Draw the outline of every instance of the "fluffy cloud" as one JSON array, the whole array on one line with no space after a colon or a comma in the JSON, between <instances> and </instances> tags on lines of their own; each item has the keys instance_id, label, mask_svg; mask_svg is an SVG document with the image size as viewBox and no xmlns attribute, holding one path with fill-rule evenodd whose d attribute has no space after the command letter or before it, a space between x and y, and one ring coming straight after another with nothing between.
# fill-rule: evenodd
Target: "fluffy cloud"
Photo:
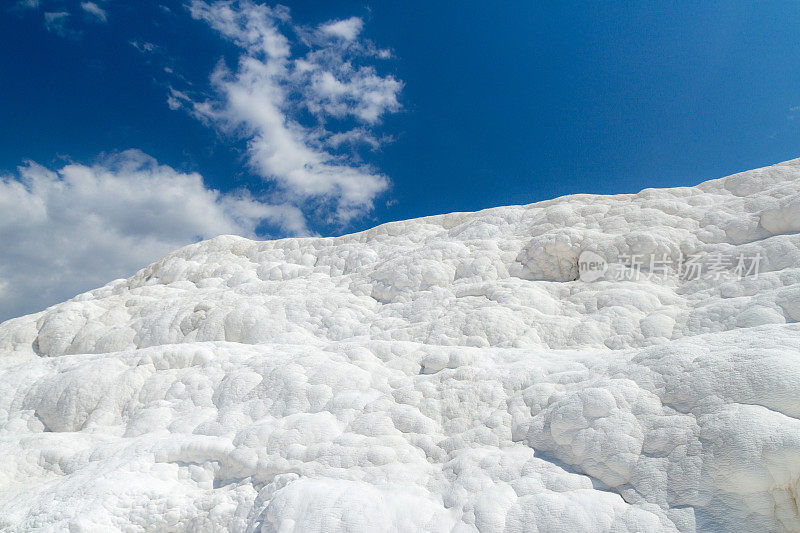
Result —
<instances>
[{"instance_id":1,"label":"fluffy cloud","mask_svg":"<svg viewBox=\"0 0 800 533\"><path fill-rule=\"evenodd\" d=\"M71 164L52 170L31 162L19 168L17 174L0 179L0 283L0 320L34 311L133 272L178 247L194 241L222 234L235 234L253 237L262 223L280 227L281 233L306 234L302 215L295 207L263 204L243 193L225 194L206 188L200 174L179 172L134 149L103 158L94 165Z\"/></svg>"},{"instance_id":2,"label":"fluffy cloud","mask_svg":"<svg viewBox=\"0 0 800 533\"><path fill-rule=\"evenodd\" d=\"M324 34L345 39L346 40L350 41L356 38L361 31L364 22L358 17L352 17L344 20L335 21L325 24L320 27L320 31Z\"/></svg>"},{"instance_id":3,"label":"fluffy cloud","mask_svg":"<svg viewBox=\"0 0 800 533\"><path fill-rule=\"evenodd\" d=\"M193 2L189 4L189 12L238 46L241 53L235 68L221 62L211 75L211 93L199 93L191 86L169 89L168 106L185 110L226 135L238 135L247 140L248 161L255 173L270 183L268 200L252 198L247 192L224 193L206 188L200 175L179 172L134 149L104 158L93 164L71 163L52 169L30 162L0 180L0 320L34 311L130 273L187 243L228 233L252 237L264 235L267 227L282 235L308 235L307 215L313 212L315 222L344 224L370 210L375 199L387 190L390 180L360 158L359 149L377 149L390 137L375 133L384 115L401 109L397 98L403 83L389 75L380 75L372 63L392 56L361 36L364 22L357 17L328 21L314 28L295 25L285 7L272 8L248 2ZM46 28L64 37L78 37L80 32L69 28L75 13L43 7ZM85 16L101 21L107 16L102 3L87 1L80 4ZM158 46L142 40L130 43L145 53L154 53ZM34 7L35 0L25 0L20 9Z\"/></svg>"},{"instance_id":4,"label":"fluffy cloud","mask_svg":"<svg viewBox=\"0 0 800 533\"><path fill-rule=\"evenodd\" d=\"M318 212L321 204L326 207L327 222L343 223L370 210L374 200L388 188L390 180L358 157L358 146L379 147L383 139L372 134L384 114L399 111L398 95L403 84L391 75L380 75L369 61L391 57L387 51L378 49L370 41L358 38L364 22L357 17L325 23L314 29L293 24L287 8L273 8L248 2L214 2L193 1L190 5L191 16L207 23L242 50L235 71L221 62L210 77L215 94L199 99L175 88L169 93L168 104L173 110L183 106L198 118L223 131L240 134L248 140L249 165L264 179L276 184L283 199L304 208L311 206Z\"/></svg>"}]
</instances>

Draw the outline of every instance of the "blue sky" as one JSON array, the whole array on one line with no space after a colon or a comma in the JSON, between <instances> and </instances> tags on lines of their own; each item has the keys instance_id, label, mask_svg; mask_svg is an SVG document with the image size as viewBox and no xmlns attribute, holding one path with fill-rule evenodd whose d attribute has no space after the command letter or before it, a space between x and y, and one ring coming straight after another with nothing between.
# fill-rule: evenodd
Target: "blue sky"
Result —
<instances>
[{"instance_id":1,"label":"blue sky","mask_svg":"<svg viewBox=\"0 0 800 533\"><path fill-rule=\"evenodd\" d=\"M797 2L612 2L283 2L284 8L243 3L24 0L5 3L0 18L4 46L0 58L0 171L5 176L0 193L0 235L0 319L32 311L136 270L175 247L225 231L260 238L302 234L335 235L360 230L383 222L440 213L533 202L566 194L635 192L643 188L685 185L800 156L800 12Z\"/></svg>"}]
</instances>

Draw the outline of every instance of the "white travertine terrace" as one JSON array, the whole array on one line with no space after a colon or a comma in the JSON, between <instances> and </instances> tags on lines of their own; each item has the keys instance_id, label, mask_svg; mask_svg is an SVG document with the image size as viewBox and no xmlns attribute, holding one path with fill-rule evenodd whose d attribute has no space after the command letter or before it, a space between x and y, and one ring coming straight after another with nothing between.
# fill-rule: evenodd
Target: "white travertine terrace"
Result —
<instances>
[{"instance_id":1,"label":"white travertine terrace","mask_svg":"<svg viewBox=\"0 0 800 533\"><path fill-rule=\"evenodd\" d=\"M190 531L800 531L800 159L685 188L649 189L633 195L576 195L534 204L390 223L353 235L258 242L228 235L182 248L135 274L35 314L0 324L0 529L10 531ZM674 270L624 281L616 278L631 255L643 257L760 257L759 272L740 279L729 271L687 280ZM604 278L591 283L578 280L578 255L589 249L613 264Z\"/></svg>"}]
</instances>

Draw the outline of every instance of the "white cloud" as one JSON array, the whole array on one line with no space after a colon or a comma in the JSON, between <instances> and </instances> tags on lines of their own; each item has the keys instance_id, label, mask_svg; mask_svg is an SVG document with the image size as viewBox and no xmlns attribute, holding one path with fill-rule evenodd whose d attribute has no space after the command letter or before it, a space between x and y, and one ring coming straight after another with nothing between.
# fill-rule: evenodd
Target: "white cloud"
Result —
<instances>
[{"instance_id":1,"label":"white cloud","mask_svg":"<svg viewBox=\"0 0 800 533\"><path fill-rule=\"evenodd\" d=\"M184 93L173 88L170 88L170 91L167 100L168 107L173 110L177 110L181 108L186 102L190 102L189 97Z\"/></svg>"},{"instance_id":2,"label":"white cloud","mask_svg":"<svg viewBox=\"0 0 800 533\"><path fill-rule=\"evenodd\" d=\"M65 2L64 0L17 0L12 7L12 11L16 11L23 16L29 11L35 12L35 16L41 16L46 30L59 36L69 39L80 39L84 32L78 29L75 17L83 13L83 18L97 22L106 22L108 18L108 11L104 6L108 4L107 0Z\"/></svg>"},{"instance_id":3,"label":"white cloud","mask_svg":"<svg viewBox=\"0 0 800 533\"><path fill-rule=\"evenodd\" d=\"M320 28L323 33L332 36L341 38L347 40L352 40L356 38L363 28L363 21L357 17L353 17L343 20L335 21L322 25Z\"/></svg>"},{"instance_id":4,"label":"white cloud","mask_svg":"<svg viewBox=\"0 0 800 533\"><path fill-rule=\"evenodd\" d=\"M52 169L29 161L12 175L0 176L0 320L39 309L121 276L127 276L171 250L194 241L229 232L255 238L271 228L281 235L308 235L306 214L342 224L372 209L373 201L389 187L389 179L361 160L357 149L377 149L390 137L374 133L384 115L399 110L398 95L403 84L392 76L379 74L372 61L391 55L359 37L364 22L357 18L329 22L313 28L294 25L285 7L270 8L249 2L218 2L211 4L196 1L190 4L191 15L205 22L241 48L238 64L232 68L221 62L211 75L212 93L200 96L188 81L182 88L169 88L168 105L174 109L184 109L226 135L240 135L247 140L248 161L256 173L272 184L268 203L245 192L222 193L206 188L199 173L182 173L134 149L102 158L93 164L68 163ZM79 37L80 32L70 28L70 12L54 10L43 14L47 29L65 37ZM98 3L85 1L80 4L85 13L102 19L105 13ZM134 41L130 44L147 54L161 53L157 46L145 41ZM173 78L177 84L183 79L176 73Z\"/></svg>"},{"instance_id":5,"label":"white cloud","mask_svg":"<svg viewBox=\"0 0 800 533\"><path fill-rule=\"evenodd\" d=\"M40 4L40 0L18 0L15 6L19 9L38 9Z\"/></svg>"},{"instance_id":6,"label":"white cloud","mask_svg":"<svg viewBox=\"0 0 800 533\"><path fill-rule=\"evenodd\" d=\"M365 144L376 149L381 142L369 130L377 125L384 114L400 110L398 96L403 84L391 75L379 75L373 65L362 64L367 61L388 56L386 51L377 49L370 41L356 39L364 23L357 17L332 22L311 29L293 25L287 7L272 8L248 2L216 2L211 4L195 0L190 5L191 16L204 21L242 49L236 71L221 62L210 76L215 95L207 98L193 98L173 88L167 102L172 109L183 107L202 120L228 133L234 132L248 138L249 165L262 177L277 184L284 198L299 206L311 205L318 209L321 203L330 208L330 219L343 223L370 210L374 199L388 189L389 179L361 161L353 147ZM349 125L336 129L331 128L332 119ZM312 117L311 121L300 121L303 113Z\"/></svg>"},{"instance_id":7,"label":"white cloud","mask_svg":"<svg viewBox=\"0 0 800 533\"><path fill-rule=\"evenodd\" d=\"M77 26L75 17L83 13L85 18L99 22L107 22L108 11L104 6L108 4L107 0L64 2L64 0L17 0L11 9L23 14L28 11L34 11L37 16L41 16L46 30L59 36L70 39L81 39L83 32Z\"/></svg>"},{"instance_id":8,"label":"white cloud","mask_svg":"<svg viewBox=\"0 0 800 533\"><path fill-rule=\"evenodd\" d=\"M102 22L106 22L107 18L107 14L105 10L100 7L94 2L81 2L81 7L85 12L93 16L98 20Z\"/></svg>"},{"instance_id":9,"label":"white cloud","mask_svg":"<svg viewBox=\"0 0 800 533\"><path fill-rule=\"evenodd\" d=\"M386 137L379 138L372 134L367 129L356 129L335 133L326 138L325 142L326 146L336 149L342 146L348 145L353 146L365 145L375 150L379 149L381 145L392 138Z\"/></svg>"},{"instance_id":10,"label":"white cloud","mask_svg":"<svg viewBox=\"0 0 800 533\"><path fill-rule=\"evenodd\" d=\"M35 311L116 278L126 276L182 245L221 234L235 234L254 237L260 224L270 224L289 234L307 234L302 213L293 206L264 204L243 193L222 193L206 188L199 173L183 173L163 165L140 151L130 150L102 159L94 165L68 164L54 171L32 162L19 168L17 174L0 178L0 320Z\"/></svg>"},{"instance_id":11,"label":"white cloud","mask_svg":"<svg viewBox=\"0 0 800 533\"><path fill-rule=\"evenodd\" d=\"M81 32L68 27L68 23L70 15L68 12L62 11L57 12L44 12L44 24L46 29L51 32L62 37L69 38L77 38L81 36Z\"/></svg>"},{"instance_id":12,"label":"white cloud","mask_svg":"<svg viewBox=\"0 0 800 533\"><path fill-rule=\"evenodd\" d=\"M129 43L140 52L144 54L150 54L155 52L160 49L160 47L150 42L145 41L134 40Z\"/></svg>"}]
</instances>

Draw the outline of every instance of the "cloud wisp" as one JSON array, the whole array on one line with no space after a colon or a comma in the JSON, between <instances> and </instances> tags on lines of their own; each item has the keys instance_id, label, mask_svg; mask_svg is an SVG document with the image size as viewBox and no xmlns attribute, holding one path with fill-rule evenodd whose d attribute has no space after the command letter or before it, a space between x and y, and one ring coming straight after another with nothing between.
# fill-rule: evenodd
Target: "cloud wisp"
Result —
<instances>
[{"instance_id":1,"label":"cloud wisp","mask_svg":"<svg viewBox=\"0 0 800 533\"><path fill-rule=\"evenodd\" d=\"M64 38L73 39L77 39L81 37L82 33L81 31L70 28L68 23L70 19L70 14L65 11L60 11L56 12L45 12L43 16L45 28L50 32Z\"/></svg>"},{"instance_id":2,"label":"cloud wisp","mask_svg":"<svg viewBox=\"0 0 800 533\"><path fill-rule=\"evenodd\" d=\"M93 165L69 163L56 170L31 162L19 168L16 174L0 178L0 281L0 321L34 311L133 272L176 248L195 241L223 234L236 234L254 238L261 224L280 225L282 233L307 234L302 214L295 207L258 202L245 192L223 193L206 187L200 174L180 172L137 150L128 150L102 159Z\"/></svg>"},{"instance_id":3,"label":"cloud wisp","mask_svg":"<svg viewBox=\"0 0 800 533\"><path fill-rule=\"evenodd\" d=\"M81 2L81 7L83 11L92 17L96 20L100 22L107 22L107 12L96 3L94 2Z\"/></svg>"},{"instance_id":4,"label":"cloud wisp","mask_svg":"<svg viewBox=\"0 0 800 533\"><path fill-rule=\"evenodd\" d=\"M247 160L256 174L275 185L281 198L306 210L324 213L324 222L342 225L372 209L374 200L388 189L389 179L359 157L359 148L377 149L385 139L373 133L384 115L398 111L402 82L391 75L380 75L372 63L392 56L388 51L379 49L369 40L361 38L363 21L356 17L326 22L312 29L294 24L287 8L266 6L248 2L214 2L193 1L189 5L191 16L205 22L240 49L238 64L232 69L221 61L210 77L213 94L197 98L173 87L167 100L171 109L185 108L197 118L227 134L234 133L247 139Z\"/></svg>"},{"instance_id":5,"label":"cloud wisp","mask_svg":"<svg viewBox=\"0 0 800 533\"><path fill-rule=\"evenodd\" d=\"M108 19L108 11L102 7L104 0L69 3L56 0L17 0L10 9L23 16L27 12L34 12L37 16L41 15L44 27L49 32L66 39L79 40L83 35L83 31L77 27L76 21L77 15L83 14L84 19L98 23L106 23Z\"/></svg>"}]
</instances>

